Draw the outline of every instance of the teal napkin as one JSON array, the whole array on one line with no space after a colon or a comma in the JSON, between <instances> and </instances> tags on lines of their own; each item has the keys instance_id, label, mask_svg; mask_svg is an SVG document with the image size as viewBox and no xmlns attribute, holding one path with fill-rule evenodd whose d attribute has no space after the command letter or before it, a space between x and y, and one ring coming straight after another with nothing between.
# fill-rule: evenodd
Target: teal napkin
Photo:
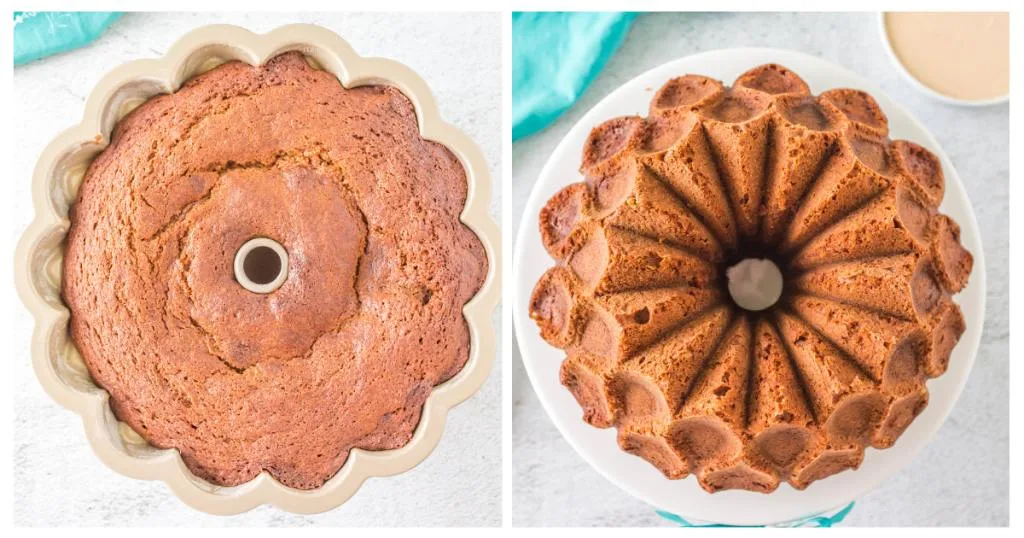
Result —
<instances>
[{"instance_id":1,"label":"teal napkin","mask_svg":"<svg viewBox=\"0 0 1024 538\"><path fill-rule=\"evenodd\" d=\"M774 527L831 527L836 525L843 521L853 508L856 502L850 502L848 505L836 511L828 512L783 523L772 525ZM656 509L656 513L663 518L681 527L738 527L736 526L711 523L699 522L688 520L678 515ZM763 525L755 525L754 527L763 527Z\"/></svg>"},{"instance_id":2,"label":"teal napkin","mask_svg":"<svg viewBox=\"0 0 1024 538\"><path fill-rule=\"evenodd\" d=\"M635 14L629 13L525 13L517 12L512 14L512 103L513 141L537 132L553 122L579 98L624 40Z\"/></svg>"},{"instance_id":3,"label":"teal napkin","mask_svg":"<svg viewBox=\"0 0 1024 538\"><path fill-rule=\"evenodd\" d=\"M22 12L14 11L14 64L19 65L58 53L76 49L97 39L112 22L120 17L121 13L99 12Z\"/></svg>"}]
</instances>

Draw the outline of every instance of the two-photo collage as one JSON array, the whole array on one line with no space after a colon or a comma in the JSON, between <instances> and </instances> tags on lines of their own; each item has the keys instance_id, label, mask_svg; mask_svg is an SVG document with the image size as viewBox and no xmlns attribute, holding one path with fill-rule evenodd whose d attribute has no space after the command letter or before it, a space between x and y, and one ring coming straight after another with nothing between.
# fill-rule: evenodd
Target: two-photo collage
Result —
<instances>
[{"instance_id":1,"label":"two-photo collage","mask_svg":"<svg viewBox=\"0 0 1024 538\"><path fill-rule=\"evenodd\" d=\"M1010 203L1011 137L1011 88L1020 93L1019 15L1010 5L854 6L838 11L603 11L443 11L250 11L236 5L225 11L138 11L83 2L71 11L14 11L11 32L6 294L9 353L11 526L19 528L139 527L470 527L502 534L530 528L993 527L1011 526Z\"/></svg>"}]
</instances>

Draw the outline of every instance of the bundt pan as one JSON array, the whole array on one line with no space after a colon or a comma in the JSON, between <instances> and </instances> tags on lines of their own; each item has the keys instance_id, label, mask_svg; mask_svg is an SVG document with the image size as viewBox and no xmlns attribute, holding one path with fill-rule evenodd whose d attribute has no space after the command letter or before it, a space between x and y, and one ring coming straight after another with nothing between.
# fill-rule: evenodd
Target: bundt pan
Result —
<instances>
[{"instance_id":1,"label":"bundt pan","mask_svg":"<svg viewBox=\"0 0 1024 538\"><path fill-rule=\"evenodd\" d=\"M351 497L367 477L400 474L421 462L438 444L449 409L473 395L488 376L495 356L495 339L489 316L498 302L498 230L487 213L491 184L483 154L468 137L442 120L432 95L422 79L405 66L391 60L359 57L340 36L314 25L288 25L261 36L238 27L217 25L196 29L174 44L163 58L136 61L120 66L102 79L89 96L81 123L58 136L44 151L35 169L33 191L36 216L20 241L16 255L17 290L37 322L31 345L33 366L42 385L55 401L81 415L89 442L102 461L117 472L133 478L164 481L187 505L212 514L236 514L266 503L297 513L317 513L337 507ZM156 449L114 415L106 392L95 384L69 336L69 311L61 297L61 276L69 210L84 174L93 158L107 146L115 123L152 96L176 91L186 80L233 59L257 66L287 51L300 51L314 66L334 74L346 88L371 84L394 86L409 99L416 111L421 138L440 143L453 153L466 171L468 194L460 220L477 235L487 256L488 272L478 293L462 308L469 332L469 357L463 368L450 379L434 387L423 406L421 415L410 440L399 448L375 451L352 449L341 469L318 488L302 490L284 486L264 470L253 479L235 486L222 486L193 475L176 449Z\"/></svg>"},{"instance_id":2,"label":"bundt pan","mask_svg":"<svg viewBox=\"0 0 1024 538\"><path fill-rule=\"evenodd\" d=\"M890 130L885 110L867 91L804 82L805 68L749 62L730 87L709 76L677 73L648 93L649 111L595 122L582 146L581 180L552 194L539 211L539 241L557 263L538 278L526 305L542 339L566 352L558 377L582 408L584 421L599 428L616 428L617 445L673 480L688 478L714 497L738 491L765 497L787 482L787 491L802 491L860 468L867 448L890 449L930 402L926 381L943 377L962 334L982 319L963 316L953 297L977 277L971 250L961 246L961 227L940 208L947 185L940 156ZM779 288L764 291L750 281L771 278L766 258L774 263ZM956 215L973 226L973 215Z\"/></svg>"}]
</instances>

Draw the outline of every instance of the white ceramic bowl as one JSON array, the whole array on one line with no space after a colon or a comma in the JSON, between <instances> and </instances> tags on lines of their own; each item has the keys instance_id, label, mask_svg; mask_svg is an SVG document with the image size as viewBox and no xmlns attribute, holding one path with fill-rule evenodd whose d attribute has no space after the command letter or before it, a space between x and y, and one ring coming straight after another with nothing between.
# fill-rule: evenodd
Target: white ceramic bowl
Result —
<instances>
[{"instance_id":1,"label":"white ceramic bowl","mask_svg":"<svg viewBox=\"0 0 1024 538\"><path fill-rule=\"evenodd\" d=\"M989 99L969 100L959 99L942 94L926 85L912 75L896 54L889 37L885 20L885 11L878 14L879 33L885 49L890 60L908 83L920 92L934 99L950 105L973 107L978 107L1002 104L1009 100L1009 94Z\"/></svg>"},{"instance_id":2,"label":"white ceramic bowl","mask_svg":"<svg viewBox=\"0 0 1024 538\"><path fill-rule=\"evenodd\" d=\"M525 208L514 248L512 294L515 328L525 367L536 393L553 422L573 448L598 471L622 489L657 508L694 519L734 525L761 525L782 523L840 507L873 488L908 463L929 442L953 408L971 369L981 336L985 307L985 265L978 225L967 194L949 158L920 123L868 81L834 64L802 53L771 49L748 48L711 51L682 58L648 71L615 90L585 115L556 147L542 171ZM711 494L701 489L693 477L670 481L649 463L618 449L614 429L596 429L581 420L581 409L568 390L560 384L558 370L565 353L543 342L528 312L530 293L540 277L553 263L543 247L537 225L538 213L545 202L562 187L582 179L578 171L582 147L591 127L618 115L645 114L654 92L672 77L694 72L730 83L749 68L771 62L782 64L801 75L815 94L836 87L860 88L872 94L888 117L891 137L915 141L940 157L946 178L945 197L940 209L961 224L963 245L974 254L974 267L968 286L955 298L967 321L967 330L954 350L947 373L927 382L931 401L893 447L885 450L868 449L861 467L815 482L801 492L784 483L772 494L733 490Z\"/></svg>"}]
</instances>

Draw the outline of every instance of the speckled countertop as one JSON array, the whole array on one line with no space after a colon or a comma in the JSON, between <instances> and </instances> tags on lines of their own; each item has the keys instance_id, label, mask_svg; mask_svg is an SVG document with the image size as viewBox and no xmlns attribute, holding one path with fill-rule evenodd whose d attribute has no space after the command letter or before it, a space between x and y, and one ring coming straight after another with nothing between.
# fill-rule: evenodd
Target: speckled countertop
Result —
<instances>
[{"instance_id":1,"label":"speckled countertop","mask_svg":"<svg viewBox=\"0 0 1024 538\"><path fill-rule=\"evenodd\" d=\"M693 53L720 48L755 46L793 49L819 56L876 81L891 97L910 110L937 138L959 171L977 213L985 247L988 291L985 325L978 357L965 389L949 420L913 463L859 500L844 525L905 525L996 526L1008 524L1008 379L1009 292L1008 285L1008 105L977 109L945 106L917 93L892 66L883 47L875 14L660 14L639 16L625 43L575 107L549 129L513 145L512 180L505 212L520 216L535 179L554 147L585 112L617 87L650 68ZM586 464L563 439L547 417L527 379L516 348L510 357L507 375L512 375L513 423L511 520L514 525L596 525L637 526L666 524L647 505L618 489ZM515 229L504 229L506 239L515 237Z\"/></svg>"},{"instance_id":2,"label":"speckled countertop","mask_svg":"<svg viewBox=\"0 0 1024 538\"><path fill-rule=\"evenodd\" d=\"M131 480L108 470L92 453L76 415L59 407L40 389L30 366L28 343L32 328L30 315L18 306L11 334L17 335L8 360L14 388L14 522L20 525L182 525L223 526L314 525L489 526L501 523L501 454L500 361L479 394L451 411L439 447L419 467L397 477L370 479L344 507L316 516L295 516L267 506L233 517L206 516L183 505L162 483ZM176 39L197 26L229 22L261 33L291 22L317 23L341 34L361 55L390 57L408 65L425 79L437 99L443 117L470 135L482 147L496 182L491 213L498 216L501 154L501 16L497 14L448 15L356 14L148 14L129 14L113 24L106 35L89 47L19 67L14 72L13 125L17 126L16 147L7 173L15 225L6 238L12 246L31 219L30 180L36 157L51 138L80 119L85 97L102 75L125 61L160 56Z\"/></svg>"}]
</instances>

